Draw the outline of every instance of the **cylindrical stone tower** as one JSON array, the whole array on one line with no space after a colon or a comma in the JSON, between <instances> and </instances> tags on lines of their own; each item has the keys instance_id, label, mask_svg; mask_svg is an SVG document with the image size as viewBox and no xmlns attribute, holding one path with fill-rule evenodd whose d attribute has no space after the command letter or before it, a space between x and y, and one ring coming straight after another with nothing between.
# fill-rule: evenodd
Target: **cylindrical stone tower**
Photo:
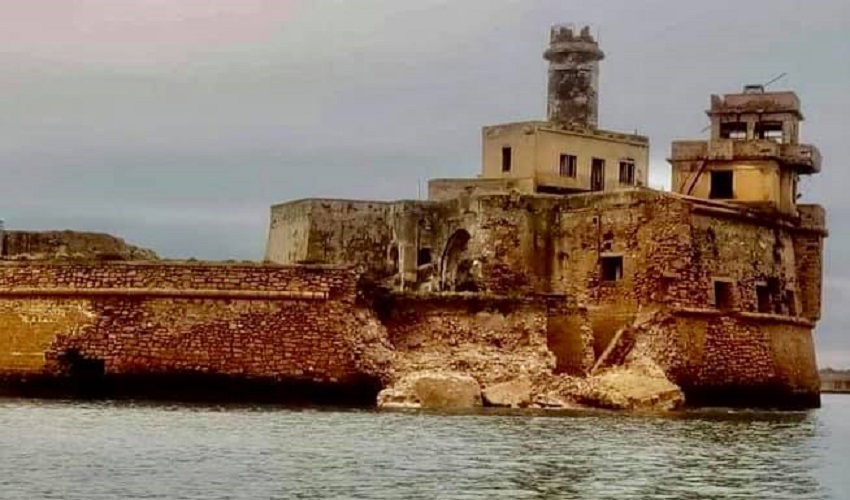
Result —
<instances>
[{"instance_id":1,"label":"cylindrical stone tower","mask_svg":"<svg viewBox=\"0 0 850 500\"><path fill-rule=\"evenodd\" d=\"M550 35L550 45L543 56L549 62L548 81L548 120L566 128L595 129L598 124L598 94L599 62L605 57L591 33L589 27L584 27L579 34L575 34L572 27L567 25L557 25L552 27Z\"/></svg>"}]
</instances>

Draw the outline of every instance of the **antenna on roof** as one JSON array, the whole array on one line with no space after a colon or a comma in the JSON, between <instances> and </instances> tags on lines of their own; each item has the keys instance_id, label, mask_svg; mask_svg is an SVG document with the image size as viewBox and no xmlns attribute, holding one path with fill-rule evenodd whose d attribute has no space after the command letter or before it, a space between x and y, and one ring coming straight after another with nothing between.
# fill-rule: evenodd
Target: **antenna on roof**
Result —
<instances>
[{"instance_id":1,"label":"antenna on roof","mask_svg":"<svg viewBox=\"0 0 850 500\"><path fill-rule=\"evenodd\" d=\"M762 85L763 89L774 83L786 77L787 76L787 72L782 72L782 73L778 75L772 79Z\"/></svg>"}]
</instances>

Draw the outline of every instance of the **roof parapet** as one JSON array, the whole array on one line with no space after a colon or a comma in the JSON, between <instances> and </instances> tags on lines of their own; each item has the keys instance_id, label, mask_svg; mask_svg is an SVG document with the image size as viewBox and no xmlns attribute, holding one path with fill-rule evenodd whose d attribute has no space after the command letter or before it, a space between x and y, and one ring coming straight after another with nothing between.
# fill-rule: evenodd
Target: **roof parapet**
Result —
<instances>
[{"instance_id":1,"label":"roof parapet","mask_svg":"<svg viewBox=\"0 0 850 500\"><path fill-rule=\"evenodd\" d=\"M796 92L788 91L766 92L762 86L746 86L742 93L719 95L711 95L710 108L706 113L710 115L727 114L780 112L794 113L802 120L801 104Z\"/></svg>"}]
</instances>

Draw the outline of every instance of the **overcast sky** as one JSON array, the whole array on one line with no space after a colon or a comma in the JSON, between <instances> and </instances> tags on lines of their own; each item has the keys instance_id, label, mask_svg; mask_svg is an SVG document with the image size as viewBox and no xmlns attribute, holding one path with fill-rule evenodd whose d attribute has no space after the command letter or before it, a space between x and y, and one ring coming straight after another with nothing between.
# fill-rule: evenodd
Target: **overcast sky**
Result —
<instances>
[{"instance_id":1,"label":"overcast sky","mask_svg":"<svg viewBox=\"0 0 850 500\"><path fill-rule=\"evenodd\" d=\"M290 199L313 196L391 199L417 197L419 183L430 177L474 176L479 168L481 124L545 117L546 66L541 57L551 23L593 24L607 57L602 66L600 118L602 127L646 134L652 139L652 186L669 184L667 156L671 139L701 137L710 93L734 92L746 83L762 83L785 71L789 75L774 87L796 89L805 105L804 140L818 145L826 158L821 176L803 183L804 199L827 205L831 234L827 244L825 314L817 335L821 365L850 365L850 316L842 314L850 295L850 239L846 231L850 214L850 133L850 3L846 0L640 0L0 0L0 217L13 229L68 229L108 231L172 257L261 259L270 204Z\"/></svg>"}]
</instances>

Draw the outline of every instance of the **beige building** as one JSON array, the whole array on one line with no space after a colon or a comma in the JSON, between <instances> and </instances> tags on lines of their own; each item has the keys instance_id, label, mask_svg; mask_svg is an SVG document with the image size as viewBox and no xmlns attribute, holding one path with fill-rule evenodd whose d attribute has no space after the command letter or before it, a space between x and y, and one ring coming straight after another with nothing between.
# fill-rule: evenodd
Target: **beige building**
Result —
<instances>
[{"instance_id":1,"label":"beige building","mask_svg":"<svg viewBox=\"0 0 850 500\"><path fill-rule=\"evenodd\" d=\"M691 196L720 200L743 206L777 211L790 216L797 216L797 187L799 176L820 172L821 157L817 147L799 142L800 123L803 119L799 98L794 92L768 92L761 86L747 86L742 93L711 97L711 106L707 113L711 120L711 138L707 141L675 141L672 146L672 185L675 192Z\"/></svg>"},{"instance_id":2,"label":"beige building","mask_svg":"<svg viewBox=\"0 0 850 500\"><path fill-rule=\"evenodd\" d=\"M529 179L528 185L533 186L534 192L549 193L563 193L587 191L606 191L647 185L649 153L649 142L646 137L591 129L568 129L551 122L521 122L483 127L483 162L481 178Z\"/></svg>"},{"instance_id":3,"label":"beige building","mask_svg":"<svg viewBox=\"0 0 850 500\"><path fill-rule=\"evenodd\" d=\"M429 184L429 199L436 200L451 198L462 192L496 192L507 189L528 193L564 194L597 191L610 191L646 186L648 178L649 140L643 136L598 129L598 97L599 63L605 56L587 27L579 31L567 26L558 25L551 29L549 46L543 56L549 62L548 79L547 120L509 123L482 127L482 169L478 179L436 179Z\"/></svg>"}]
</instances>

